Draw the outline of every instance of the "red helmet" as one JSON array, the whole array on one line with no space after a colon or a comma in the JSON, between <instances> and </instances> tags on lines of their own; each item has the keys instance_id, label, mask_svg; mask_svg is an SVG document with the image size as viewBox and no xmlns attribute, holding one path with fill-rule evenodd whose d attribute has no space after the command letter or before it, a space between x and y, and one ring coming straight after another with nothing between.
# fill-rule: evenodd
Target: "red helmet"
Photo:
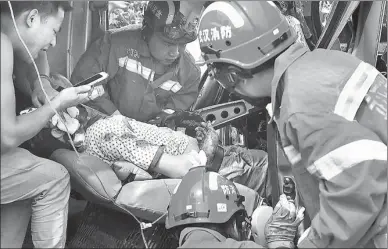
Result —
<instances>
[{"instance_id":1,"label":"red helmet","mask_svg":"<svg viewBox=\"0 0 388 249\"><path fill-rule=\"evenodd\" d=\"M143 23L145 27L148 27L155 32L159 34L162 39L170 43L179 44L185 44L196 40L199 20L203 6L203 2L201 1L190 2L186 1L150 1L148 4L144 14L144 18Z\"/></svg>"},{"instance_id":2,"label":"red helmet","mask_svg":"<svg viewBox=\"0 0 388 249\"><path fill-rule=\"evenodd\" d=\"M168 214L166 220L166 229L178 226L199 223L225 223L237 212L241 210L245 212L245 206L241 203L245 200L244 196L241 196L233 182L214 172L207 171L206 167L197 167L190 170L184 177L172 196L168 209Z\"/></svg>"},{"instance_id":3,"label":"red helmet","mask_svg":"<svg viewBox=\"0 0 388 249\"><path fill-rule=\"evenodd\" d=\"M209 5L204 11L200 21L198 36L202 52L204 53L206 63L220 62L234 65L244 69L252 69L257 67L279 54L295 42L297 36L295 32L289 25L286 19L281 13L274 3L270 1L232 1L228 2L218 1Z\"/></svg>"}]
</instances>

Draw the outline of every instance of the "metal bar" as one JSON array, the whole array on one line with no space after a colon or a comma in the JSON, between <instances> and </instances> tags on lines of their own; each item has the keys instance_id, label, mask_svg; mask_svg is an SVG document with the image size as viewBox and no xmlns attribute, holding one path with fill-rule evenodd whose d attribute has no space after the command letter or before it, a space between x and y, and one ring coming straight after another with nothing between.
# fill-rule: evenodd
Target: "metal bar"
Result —
<instances>
[{"instance_id":1,"label":"metal bar","mask_svg":"<svg viewBox=\"0 0 388 249\"><path fill-rule=\"evenodd\" d=\"M380 40L381 31L383 20L384 14L384 10L386 3L385 1L367 1L361 3L359 17L356 43L355 48L352 54L364 61L372 65L376 65Z\"/></svg>"},{"instance_id":2,"label":"metal bar","mask_svg":"<svg viewBox=\"0 0 388 249\"><path fill-rule=\"evenodd\" d=\"M359 4L359 1L339 1L333 6L334 10L331 11L329 18L328 23L325 27L316 45L316 48L330 49L333 45L336 40L339 36L349 19Z\"/></svg>"},{"instance_id":3,"label":"metal bar","mask_svg":"<svg viewBox=\"0 0 388 249\"><path fill-rule=\"evenodd\" d=\"M334 43L341 33L345 26L348 22L354 12L358 6L359 5L359 1L352 1L347 3L349 4L347 5L343 14L336 29L335 28L334 33L329 42L327 49L331 49Z\"/></svg>"},{"instance_id":4,"label":"metal bar","mask_svg":"<svg viewBox=\"0 0 388 249\"><path fill-rule=\"evenodd\" d=\"M201 109L197 110L202 117L206 121L211 121L214 128L217 129L225 126L235 120L242 117L246 116L251 113L260 109L252 105L244 100L238 100L231 102L211 106Z\"/></svg>"},{"instance_id":5,"label":"metal bar","mask_svg":"<svg viewBox=\"0 0 388 249\"><path fill-rule=\"evenodd\" d=\"M72 26L73 20L73 12L71 11L69 12L68 27L67 43L66 58L66 77L69 78L71 77L72 69L72 58L71 60L73 41L73 24ZM71 6L74 7L74 1L71 1Z\"/></svg>"}]
</instances>

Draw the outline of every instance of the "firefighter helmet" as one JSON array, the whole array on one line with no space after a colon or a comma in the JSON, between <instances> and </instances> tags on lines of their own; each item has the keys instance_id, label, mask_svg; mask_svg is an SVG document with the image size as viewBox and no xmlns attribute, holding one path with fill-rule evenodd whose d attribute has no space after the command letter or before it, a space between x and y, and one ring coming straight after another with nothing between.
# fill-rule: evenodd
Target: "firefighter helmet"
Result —
<instances>
[{"instance_id":1,"label":"firefighter helmet","mask_svg":"<svg viewBox=\"0 0 388 249\"><path fill-rule=\"evenodd\" d=\"M295 42L297 36L295 32L289 25L286 19L281 13L274 3L270 1L234 1L228 2L218 1L209 5L204 11L200 21L198 35L200 46L205 58L206 63L220 62L234 65L244 69L251 69L256 68L275 56L279 54Z\"/></svg>"},{"instance_id":2,"label":"firefighter helmet","mask_svg":"<svg viewBox=\"0 0 388 249\"><path fill-rule=\"evenodd\" d=\"M196 40L199 20L203 6L201 1L190 2L186 1L150 1L147 6L144 13L143 26L148 27L157 34L164 40L170 43L177 44L185 44Z\"/></svg>"},{"instance_id":3,"label":"firefighter helmet","mask_svg":"<svg viewBox=\"0 0 388 249\"><path fill-rule=\"evenodd\" d=\"M185 175L180 183L175 190L171 198L168 209L168 214L166 220L166 228L169 229L176 226L200 223L215 223L219 224L227 222L235 213L241 210L245 212L245 208L242 202L246 199L240 195L236 187L233 182L214 172L207 171L206 167L194 167Z\"/></svg>"}]
</instances>

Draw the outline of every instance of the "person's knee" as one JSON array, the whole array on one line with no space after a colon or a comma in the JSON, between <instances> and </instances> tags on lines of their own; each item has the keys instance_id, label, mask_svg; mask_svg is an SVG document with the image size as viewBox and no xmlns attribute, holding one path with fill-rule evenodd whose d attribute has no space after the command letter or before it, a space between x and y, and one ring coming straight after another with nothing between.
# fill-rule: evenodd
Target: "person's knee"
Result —
<instances>
[{"instance_id":1,"label":"person's knee","mask_svg":"<svg viewBox=\"0 0 388 249\"><path fill-rule=\"evenodd\" d=\"M49 160L45 160L44 166L46 170L50 171L48 172L52 182L63 183L60 185L67 186L68 188L70 181L70 177L68 172L66 168L62 165L56 162Z\"/></svg>"}]
</instances>

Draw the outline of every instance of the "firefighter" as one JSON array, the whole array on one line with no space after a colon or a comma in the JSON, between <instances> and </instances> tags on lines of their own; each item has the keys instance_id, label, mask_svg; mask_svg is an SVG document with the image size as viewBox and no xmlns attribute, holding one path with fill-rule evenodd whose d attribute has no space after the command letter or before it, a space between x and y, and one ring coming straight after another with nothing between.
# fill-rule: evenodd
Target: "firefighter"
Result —
<instances>
[{"instance_id":1,"label":"firefighter","mask_svg":"<svg viewBox=\"0 0 388 249\"><path fill-rule=\"evenodd\" d=\"M186 110L191 106L197 97L200 78L200 70L194 63L194 59L185 49L186 44L195 40L197 35L197 27L202 7L202 3L191 3L184 1L150 1L146 7L142 27L137 29L123 28L107 32L93 43L82 56L75 67L70 81L74 84L102 71L108 72L109 76L104 95L88 104L92 107L109 115L114 114L121 114L139 121L146 122L152 119L159 121L158 117L173 113L177 109Z\"/></svg>"},{"instance_id":2,"label":"firefighter","mask_svg":"<svg viewBox=\"0 0 388 249\"><path fill-rule=\"evenodd\" d=\"M168 214L166 220L166 229L175 228L175 232L179 233L179 248L262 248L259 244L249 240L251 229L251 219L248 215L243 204L245 196L241 196L233 182L214 172L207 171L205 167L197 167L190 170L185 176L172 195L168 209ZM297 210L292 202L288 201L285 195L282 195L279 202L275 208L272 215L263 215L267 212L260 212L260 209L269 207L264 206L260 206L254 211L263 214L258 218L265 223L263 232L266 241L261 245L270 248L295 248L293 241L296 234L297 228L303 219L303 208Z\"/></svg>"},{"instance_id":3,"label":"firefighter","mask_svg":"<svg viewBox=\"0 0 388 249\"><path fill-rule=\"evenodd\" d=\"M387 79L372 66L349 54L338 51L318 49L311 51L296 42L296 34L272 2L256 1L249 2L239 1L211 3L201 18L199 30L199 41L207 64L211 67L216 79L227 89L247 99L254 99L271 96L273 117L270 122L275 121L283 151L289 160L298 189L311 221L311 226L303 235L298 244L298 248L357 247L387 247L387 100Z\"/></svg>"}]
</instances>

